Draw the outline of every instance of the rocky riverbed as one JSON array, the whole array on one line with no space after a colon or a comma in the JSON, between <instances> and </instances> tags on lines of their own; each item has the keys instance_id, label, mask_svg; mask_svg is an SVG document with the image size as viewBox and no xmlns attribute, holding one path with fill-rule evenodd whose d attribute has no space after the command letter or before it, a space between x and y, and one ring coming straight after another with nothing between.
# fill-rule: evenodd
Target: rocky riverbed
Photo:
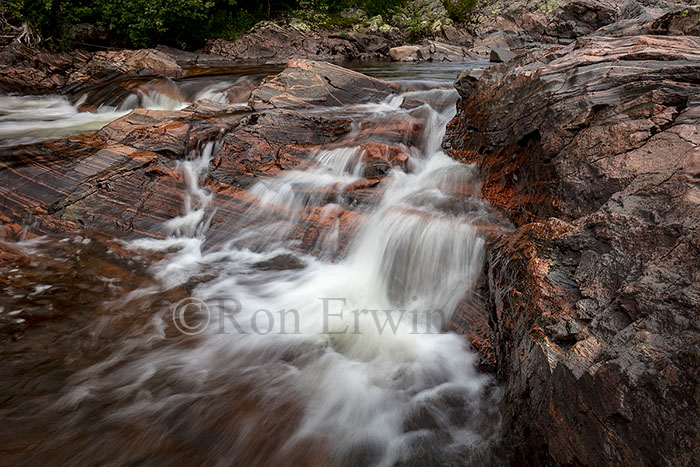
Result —
<instances>
[{"instance_id":1,"label":"rocky riverbed","mask_svg":"<svg viewBox=\"0 0 700 467\"><path fill-rule=\"evenodd\" d=\"M467 29L444 27L426 43L408 44L392 30L356 31L350 37L267 24L233 43L213 42L199 54L163 49L53 54L13 43L0 52L0 88L7 93L64 95L71 112L107 119L100 130L27 140L21 135L0 150L0 266L4 296L0 309L9 405L0 411L23 428L24 441L0 430L7 462L27 465L53 458L68 462L76 445L92 459L189 463L238 459L246 465L277 463L428 465L693 465L700 454L699 324L700 238L700 9L671 2L579 0L568 2L493 2L477 11L478 24ZM219 361L213 355L230 351L215 338L179 339L173 328L148 320L187 296L209 301L215 291L236 290L254 300L300 300L296 289L312 293L319 277L347 288L348 277L371 288L386 306L416 302L451 308L440 328L446 340L362 341L362 345L309 341L280 350L261 339L266 362L248 347L236 347L245 357ZM375 78L321 61L386 57L394 50L394 59L438 62L478 58L440 73L454 73L457 96L445 80ZM305 405L310 389L296 379L300 374L323 381L315 397L350 414L359 411L361 394L373 394L373 411L360 413L350 426L371 426L372 435L355 439ZM347 379L343 398L331 399L333 376L371 374L372 383L355 389ZM211 392L203 392L179 371L203 356L195 350L208 349L200 375ZM99 433L113 438L112 447L87 447L89 420L97 413ZM260 381L251 362L285 374L295 383ZM347 365L330 372L315 359L325 352ZM73 338L100 344L67 358ZM57 437L44 425L72 421ZM471 351L450 340L455 332L467 337ZM271 63L265 68L233 68L252 60ZM139 424L127 417L148 406ZM203 393L212 396L223 410L214 410ZM488 65L493 50L505 63ZM71 307L82 301L95 315ZM169 389L179 389L186 402L177 401ZM60 408L49 400L54 393L62 395ZM181 417L198 421L188 426L173 421ZM249 421L255 429L239 438Z\"/></svg>"}]
</instances>

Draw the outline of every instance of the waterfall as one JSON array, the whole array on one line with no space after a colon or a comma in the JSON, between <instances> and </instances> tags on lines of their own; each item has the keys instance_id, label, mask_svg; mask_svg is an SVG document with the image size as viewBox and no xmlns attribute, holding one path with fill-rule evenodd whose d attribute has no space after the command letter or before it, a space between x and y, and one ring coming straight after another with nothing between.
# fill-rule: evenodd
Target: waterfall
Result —
<instances>
[{"instance_id":1,"label":"waterfall","mask_svg":"<svg viewBox=\"0 0 700 467\"><path fill-rule=\"evenodd\" d=\"M443 89L405 92L374 104L310 111L353 116L353 130L339 140L318 148L296 168L258 179L242 196L246 207L216 230L230 232L227 241L209 244L209 229L217 207L217 196L209 190L208 173L216 158L220 143L203 143L177 164L183 186L181 213L165 223L166 239L143 238L120 242L120 248L149 266L141 286L102 306L116 310L88 329L90 334L115 333L99 358L70 372L47 412L56 416L55 436L37 448L37 459L71 445L70 457L54 459L63 463L166 464L173 462L246 466L287 465L363 466L498 465L500 389L492 377L477 370L475 355L464 337L445 331L455 308L472 293L481 271L486 239L478 226L490 212L480 196L476 169L450 159L440 148L446 124L455 114L456 91ZM374 189L359 201L353 189L373 176ZM299 235L312 224L320 226L318 236L302 243ZM220 93L221 86L200 87L201 96ZM371 171L381 156L382 172ZM142 105L144 96L126 97Z\"/></svg>"}]
</instances>

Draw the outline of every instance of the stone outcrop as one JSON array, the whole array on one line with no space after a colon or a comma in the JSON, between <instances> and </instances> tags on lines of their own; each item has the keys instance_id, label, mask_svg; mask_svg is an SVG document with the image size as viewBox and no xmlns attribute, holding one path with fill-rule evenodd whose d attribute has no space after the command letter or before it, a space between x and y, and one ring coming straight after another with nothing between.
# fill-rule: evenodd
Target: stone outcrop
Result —
<instances>
[{"instance_id":1,"label":"stone outcrop","mask_svg":"<svg viewBox=\"0 0 700 467\"><path fill-rule=\"evenodd\" d=\"M650 27L651 34L674 35L687 35L700 36L700 7L696 6L681 9L668 13L654 21Z\"/></svg>"},{"instance_id":2,"label":"stone outcrop","mask_svg":"<svg viewBox=\"0 0 700 467\"><path fill-rule=\"evenodd\" d=\"M505 48L523 50L535 47L539 44L568 44L577 38L589 35L602 28L608 27L617 28L624 22L635 22L640 23L651 22L665 14L693 4L697 5L697 0L686 2L670 0L564 0L560 1L542 0L492 0L478 3L473 16L472 29L475 37L474 51L482 55L486 54L490 48ZM636 34L644 33L636 30Z\"/></svg>"},{"instance_id":3,"label":"stone outcrop","mask_svg":"<svg viewBox=\"0 0 700 467\"><path fill-rule=\"evenodd\" d=\"M294 60L287 69L255 90L254 96L268 96L272 105L262 104L254 109L202 100L178 112L137 109L93 134L8 150L0 163L0 201L4 207L0 219L0 239L15 240L28 236L61 232L111 238L164 237L170 233L165 222L181 213L185 182L178 161L197 156L207 142L216 142L216 149L205 184L212 194L213 215L207 237L209 243L229 240L231 230L254 227L260 219L275 216L282 222L289 213L269 207L257 207L258 201L247 189L263 178L306 164L320 147L335 144L353 146L364 143L357 157L366 164L365 178L348 187L336 187L314 195L329 202L342 194L355 203L371 201L380 180L392 166L401 166L407 163L405 143L418 144L419 124L410 119L369 122L351 134L352 113L345 115L342 110L321 111L325 105L348 105L381 99L398 90L397 85L374 79L330 64ZM302 222L289 220L294 229L289 235L298 240L297 248L312 252L328 223L338 222L339 246L344 249L361 213L339 207L332 214L322 211L323 204L306 206ZM271 241L269 234L250 238ZM313 106L318 108L312 113L302 111ZM330 84L348 89L340 90Z\"/></svg>"},{"instance_id":4,"label":"stone outcrop","mask_svg":"<svg viewBox=\"0 0 700 467\"><path fill-rule=\"evenodd\" d=\"M308 108L316 106L327 107L333 107L379 101L400 90L398 85L370 77L332 64L307 60L291 60L283 72L265 81L251 93L249 104L255 110L267 108Z\"/></svg>"},{"instance_id":5,"label":"stone outcrop","mask_svg":"<svg viewBox=\"0 0 700 467\"><path fill-rule=\"evenodd\" d=\"M464 46L454 45L436 41L426 41L421 45L408 45L391 48L389 51L389 55L393 61L404 61L409 62L418 61L441 62L461 62L481 58L469 48Z\"/></svg>"},{"instance_id":6,"label":"stone outcrop","mask_svg":"<svg viewBox=\"0 0 700 467\"><path fill-rule=\"evenodd\" d=\"M128 76L153 75L175 78L184 76L186 72L183 66L206 65L226 65L231 63L218 57L207 56L168 49L152 49L92 52L77 50L60 53L51 53L14 42L0 51L0 93L37 94L75 94L104 83Z\"/></svg>"},{"instance_id":7,"label":"stone outcrop","mask_svg":"<svg viewBox=\"0 0 700 467\"><path fill-rule=\"evenodd\" d=\"M348 121L305 117L288 111L273 111L253 114L201 102L181 111L158 111L138 109L107 126L95 135L45 143L30 149L19 149L0 165L0 197L3 201L4 238L16 240L22 233L20 225L26 226L30 234L45 234L55 232L82 232L124 238L139 236L162 237L168 234L163 224L180 213L185 186L177 161L194 155L208 141L221 140L208 180L209 188L216 193L217 214L212 221L210 238L213 243L229 236L229 231L220 228L226 219L240 217L248 206L239 199L255 178L299 165L320 144L334 141L349 131ZM224 138L220 138L223 129L227 132Z\"/></svg>"},{"instance_id":8,"label":"stone outcrop","mask_svg":"<svg viewBox=\"0 0 700 467\"><path fill-rule=\"evenodd\" d=\"M271 23L267 23L256 28L235 41L217 39L208 43L204 50L208 53L223 56L236 61L274 63L284 63L292 58L337 61L352 59L373 59L386 57L393 41L377 33L349 32L341 35L327 31L286 27Z\"/></svg>"},{"instance_id":9,"label":"stone outcrop","mask_svg":"<svg viewBox=\"0 0 700 467\"><path fill-rule=\"evenodd\" d=\"M643 35L622 37L585 37L566 47L556 46L477 73L463 73L456 83L461 95L457 116L449 126L445 144L456 159L477 164L484 176L483 195L513 221L518 230L492 244L488 256L486 293L495 345L496 368L506 388L503 405L504 431L514 449L514 462L541 465L693 465L700 454L698 439L700 354L697 315L700 305L700 269L696 263L700 250L700 190L700 37Z\"/></svg>"}]
</instances>

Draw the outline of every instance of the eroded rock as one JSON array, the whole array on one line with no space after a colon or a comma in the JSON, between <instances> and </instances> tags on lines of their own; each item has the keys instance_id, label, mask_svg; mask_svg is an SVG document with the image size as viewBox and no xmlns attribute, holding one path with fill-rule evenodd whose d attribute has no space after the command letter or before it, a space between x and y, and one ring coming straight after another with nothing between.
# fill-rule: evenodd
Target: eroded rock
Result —
<instances>
[{"instance_id":1,"label":"eroded rock","mask_svg":"<svg viewBox=\"0 0 700 467\"><path fill-rule=\"evenodd\" d=\"M351 59L367 59L385 57L393 43L385 37L372 31L357 31L339 35L331 32L307 28L284 27L273 23L269 23L257 27L236 41L217 39L209 42L205 48L207 53L223 56L238 61L277 63L284 63L293 58L337 61Z\"/></svg>"},{"instance_id":2,"label":"eroded rock","mask_svg":"<svg viewBox=\"0 0 700 467\"><path fill-rule=\"evenodd\" d=\"M25 46L14 41L0 52L0 92L9 92L27 94L76 93L114 79L132 75L155 75L171 77L181 77L186 73L175 57L161 50L151 49L98 52L93 53L80 50L61 53L52 53Z\"/></svg>"},{"instance_id":3,"label":"eroded rock","mask_svg":"<svg viewBox=\"0 0 700 467\"><path fill-rule=\"evenodd\" d=\"M698 194L698 168L700 164L700 40L696 37L635 36L618 38L586 37L567 47L558 46L488 70L480 77L463 78L457 117L449 126L446 142L455 158L478 164L485 180L482 193L517 225L516 234L503 237L489 249L488 261L488 301L496 344L495 363L505 384L504 431L516 447L516 462L595 465L691 465L698 456L698 397L700 358L697 317L700 306L700 271L696 259L700 252Z\"/></svg>"},{"instance_id":4,"label":"eroded rock","mask_svg":"<svg viewBox=\"0 0 700 467\"><path fill-rule=\"evenodd\" d=\"M346 105L380 101L390 95L399 91L400 87L396 84L383 81L328 63L306 60L291 60L283 72L270 79L265 80L259 87L252 92L249 103L256 110L267 108L309 108L313 106L334 107Z\"/></svg>"}]
</instances>

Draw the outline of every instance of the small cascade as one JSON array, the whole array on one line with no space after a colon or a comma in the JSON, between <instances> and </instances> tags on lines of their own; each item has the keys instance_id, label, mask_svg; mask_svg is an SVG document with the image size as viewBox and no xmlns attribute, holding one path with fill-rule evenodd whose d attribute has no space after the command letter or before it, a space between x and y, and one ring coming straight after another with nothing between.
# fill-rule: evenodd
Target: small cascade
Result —
<instances>
[{"instance_id":1,"label":"small cascade","mask_svg":"<svg viewBox=\"0 0 700 467\"><path fill-rule=\"evenodd\" d=\"M217 183L207 175L217 158L218 143L203 144L177 164L184 185L182 212L165 223L166 238L120 241L118 248L148 269L139 286L100 306L104 317L88 330L90 336L107 334L108 346L94 351L95 359L62 374L61 391L45 403L44 420L60 420L54 437L35 448L40 459L71 445L70 463L154 464L191 463L250 466L282 465L367 466L454 465L498 465L500 389L492 377L477 370L475 355L464 338L446 331L453 312L474 287L481 272L486 238L478 225L491 214L480 196L476 170L451 159L440 149L446 124L455 114L456 91L422 84L425 90L405 92L373 104L307 111L307 115L332 115L353 120L352 130L334 143L316 148L295 169L260 178L234 201L241 206L236 215L221 221L215 210L224 195L210 191ZM192 89L173 82L134 90L110 112L143 105L173 106L197 98L229 103L229 80ZM213 218L217 234L229 232L226 241L208 244ZM75 107L66 102L55 104L58 115Z\"/></svg>"},{"instance_id":2,"label":"small cascade","mask_svg":"<svg viewBox=\"0 0 700 467\"><path fill-rule=\"evenodd\" d=\"M98 130L135 109L141 108L152 110L181 110L198 101L207 100L229 106L246 107L246 86L255 81L248 77L233 77L229 80L213 79L204 77L199 80L195 79L179 81L161 78L119 86L113 84L106 89L95 90L81 96L77 101L73 102L66 96L0 96L0 148L8 148L76 135L82 132ZM238 100L232 100L229 96L237 96Z\"/></svg>"},{"instance_id":3,"label":"small cascade","mask_svg":"<svg viewBox=\"0 0 700 467\"><path fill-rule=\"evenodd\" d=\"M490 378L476 371L473 356L462 337L442 332L454 308L479 277L485 241L472 221L487 209L476 195L475 171L450 159L439 149L445 125L454 113L455 93L441 91L438 99L409 110L398 107L410 95L353 111L366 113L367 121L379 122L389 111L393 118L420 119L424 133L412 152L410 173L396 167L384 178L382 196L374 203L343 258L326 254L339 248L338 213L349 206L342 188L363 179L362 142L354 140L361 131L335 147L320 150L305 166L261 181L249 190L253 206L231 230L231 240L221 248L205 249L210 194L201 185L215 147L207 145L198 158L180 164L188 186L183 214L167 223L172 233L170 239L133 241L129 248L170 253L151 268L167 289L198 279L190 300L198 305L184 329L197 337L183 348L176 339L140 356L131 356L117 372L104 372L101 368L84 371L66 400L84 401L85 383L99 393L121 387L119 399L135 397L140 412L157 419L175 414L189 421L191 431L208 432L220 422L232 427L231 431L216 434L218 446L211 454L218 460L244 458L246 465L280 464L291 458L305 462L318 448L327 465L419 465L425 456L469 463L489 458L498 430L496 403L500 393ZM294 232L313 212L327 225L310 252L302 254L295 246ZM292 270L255 267L281 257L294 258ZM232 391L256 407L254 412L242 411L238 403L223 396ZM163 406L167 389L192 385ZM249 398L284 408L269 414ZM261 452L248 451L256 442L267 445L264 463ZM203 418L199 411L219 404L218 411ZM265 425L277 433L274 439L265 439ZM147 399L139 398L145 384L150 388ZM129 403L118 412L136 410Z\"/></svg>"},{"instance_id":4,"label":"small cascade","mask_svg":"<svg viewBox=\"0 0 700 467\"><path fill-rule=\"evenodd\" d=\"M51 139L66 137L84 131L98 130L112 121L128 113L115 107L105 105L97 108L95 112L81 112L77 109L85 100L72 104L65 96L48 96L44 97L36 96L27 97L23 96L0 96L0 143L0 148L5 148L34 143Z\"/></svg>"}]
</instances>

